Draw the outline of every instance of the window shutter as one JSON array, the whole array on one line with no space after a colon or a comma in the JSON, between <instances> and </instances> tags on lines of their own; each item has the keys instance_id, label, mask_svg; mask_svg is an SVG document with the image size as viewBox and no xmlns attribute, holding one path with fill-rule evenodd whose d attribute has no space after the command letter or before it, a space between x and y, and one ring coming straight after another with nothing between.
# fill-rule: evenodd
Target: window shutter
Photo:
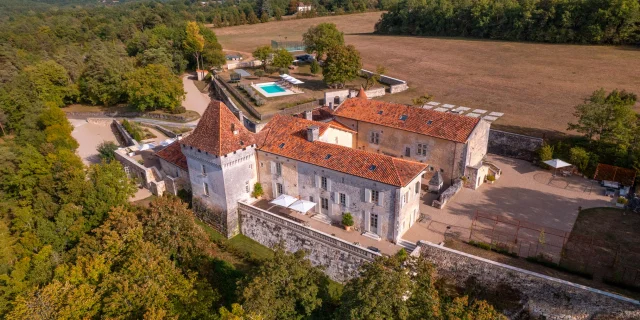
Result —
<instances>
[{"instance_id":1,"label":"window shutter","mask_svg":"<svg viewBox=\"0 0 640 320\"><path fill-rule=\"evenodd\" d=\"M273 198L276 198L278 196L277 193L277 185L275 181L273 181L272 184L272 188Z\"/></svg>"},{"instance_id":2,"label":"window shutter","mask_svg":"<svg viewBox=\"0 0 640 320\"><path fill-rule=\"evenodd\" d=\"M332 180L328 178L327 179L327 191L329 191L329 193L332 189Z\"/></svg>"},{"instance_id":3,"label":"window shutter","mask_svg":"<svg viewBox=\"0 0 640 320\"><path fill-rule=\"evenodd\" d=\"M271 174L276 174L276 163L274 161L270 161L271 170Z\"/></svg>"},{"instance_id":4,"label":"window shutter","mask_svg":"<svg viewBox=\"0 0 640 320\"><path fill-rule=\"evenodd\" d=\"M345 206L348 208L350 205L350 199L349 195L345 195Z\"/></svg>"},{"instance_id":5,"label":"window shutter","mask_svg":"<svg viewBox=\"0 0 640 320\"><path fill-rule=\"evenodd\" d=\"M365 220L364 222L365 226L365 231L370 231L370 213L367 211L365 211Z\"/></svg>"},{"instance_id":6,"label":"window shutter","mask_svg":"<svg viewBox=\"0 0 640 320\"><path fill-rule=\"evenodd\" d=\"M378 204L379 206L383 206L383 197L384 193L383 192L379 192L378 199Z\"/></svg>"},{"instance_id":7,"label":"window shutter","mask_svg":"<svg viewBox=\"0 0 640 320\"><path fill-rule=\"evenodd\" d=\"M365 197L364 201L367 203L370 203L372 199L370 198L372 198L372 194L370 189L365 189Z\"/></svg>"},{"instance_id":8,"label":"window shutter","mask_svg":"<svg viewBox=\"0 0 640 320\"><path fill-rule=\"evenodd\" d=\"M316 188L320 188L321 186L321 177L319 175L315 175L315 186Z\"/></svg>"},{"instance_id":9,"label":"window shutter","mask_svg":"<svg viewBox=\"0 0 640 320\"><path fill-rule=\"evenodd\" d=\"M339 194L338 192L334 192L333 194L334 198L333 201L334 199L334 203L339 203L340 201Z\"/></svg>"},{"instance_id":10,"label":"window shutter","mask_svg":"<svg viewBox=\"0 0 640 320\"><path fill-rule=\"evenodd\" d=\"M320 213L321 213L321 207L322 199L319 193L316 198L317 200L315 207L315 212Z\"/></svg>"}]
</instances>

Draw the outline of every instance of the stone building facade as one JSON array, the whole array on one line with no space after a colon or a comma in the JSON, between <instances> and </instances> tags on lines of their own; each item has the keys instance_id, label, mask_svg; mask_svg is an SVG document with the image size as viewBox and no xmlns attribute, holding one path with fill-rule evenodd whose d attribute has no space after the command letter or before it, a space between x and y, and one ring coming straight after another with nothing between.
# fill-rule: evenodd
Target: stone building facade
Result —
<instances>
[{"instance_id":1,"label":"stone building facade","mask_svg":"<svg viewBox=\"0 0 640 320\"><path fill-rule=\"evenodd\" d=\"M483 160L487 152L490 124L483 120L450 113L446 113L398 104L369 100L362 91L357 97L346 100L336 111L334 115L336 121L357 132L355 148L428 164L428 172L440 171L447 187L456 179L466 175L470 182L467 186L474 189L480 186L489 172L488 168L483 168ZM423 182L427 183L432 174L426 174Z\"/></svg>"}]
</instances>

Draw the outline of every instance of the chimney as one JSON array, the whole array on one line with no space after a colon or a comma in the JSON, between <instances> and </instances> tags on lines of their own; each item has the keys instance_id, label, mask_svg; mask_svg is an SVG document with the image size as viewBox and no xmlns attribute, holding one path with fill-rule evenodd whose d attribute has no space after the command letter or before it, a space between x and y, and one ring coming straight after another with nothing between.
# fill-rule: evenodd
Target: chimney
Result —
<instances>
[{"instance_id":1,"label":"chimney","mask_svg":"<svg viewBox=\"0 0 640 320\"><path fill-rule=\"evenodd\" d=\"M307 120L312 120L312 111L310 110L304 112L304 118Z\"/></svg>"},{"instance_id":2,"label":"chimney","mask_svg":"<svg viewBox=\"0 0 640 320\"><path fill-rule=\"evenodd\" d=\"M307 128L307 140L311 142L318 140L319 136L319 128L317 125L313 125Z\"/></svg>"}]
</instances>

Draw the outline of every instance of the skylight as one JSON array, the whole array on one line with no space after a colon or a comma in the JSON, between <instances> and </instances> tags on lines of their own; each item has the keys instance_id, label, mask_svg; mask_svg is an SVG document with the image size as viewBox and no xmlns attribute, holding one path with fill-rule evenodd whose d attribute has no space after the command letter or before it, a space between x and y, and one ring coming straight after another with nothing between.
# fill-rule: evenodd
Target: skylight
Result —
<instances>
[{"instance_id":1,"label":"skylight","mask_svg":"<svg viewBox=\"0 0 640 320\"><path fill-rule=\"evenodd\" d=\"M325 157L325 159L330 159L332 155L331 154L327 154Z\"/></svg>"},{"instance_id":2,"label":"skylight","mask_svg":"<svg viewBox=\"0 0 640 320\"><path fill-rule=\"evenodd\" d=\"M430 125L434 122L432 120L428 120L427 123L427 125Z\"/></svg>"},{"instance_id":3,"label":"skylight","mask_svg":"<svg viewBox=\"0 0 640 320\"><path fill-rule=\"evenodd\" d=\"M409 117L406 115L401 115L400 118L400 120L404 121Z\"/></svg>"},{"instance_id":4,"label":"skylight","mask_svg":"<svg viewBox=\"0 0 640 320\"><path fill-rule=\"evenodd\" d=\"M285 146L285 143L281 143L279 146L279 148L283 149L282 148Z\"/></svg>"},{"instance_id":5,"label":"skylight","mask_svg":"<svg viewBox=\"0 0 640 320\"><path fill-rule=\"evenodd\" d=\"M377 167L376 165L371 165L369 168L370 171L374 171Z\"/></svg>"},{"instance_id":6,"label":"skylight","mask_svg":"<svg viewBox=\"0 0 640 320\"><path fill-rule=\"evenodd\" d=\"M383 113L383 111L381 110L377 112L379 113L377 114L382 115Z\"/></svg>"}]
</instances>

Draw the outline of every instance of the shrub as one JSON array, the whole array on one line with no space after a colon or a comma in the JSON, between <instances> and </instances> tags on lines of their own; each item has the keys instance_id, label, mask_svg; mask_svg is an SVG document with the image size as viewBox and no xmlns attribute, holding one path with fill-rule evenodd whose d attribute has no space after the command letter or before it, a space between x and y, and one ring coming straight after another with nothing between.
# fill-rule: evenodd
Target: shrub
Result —
<instances>
[{"instance_id":1,"label":"shrub","mask_svg":"<svg viewBox=\"0 0 640 320\"><path fill-rule=\"evenodd\" d=\"M617 199L617 203L620 204L625 204L625 206L628 202L628 199L622 196L619 196Z\"/></svg>"},{"instance_id":2,"label":"shrub","mask_svg":"<svg viewBox=\"0 0 640 320\"><path fill-rule=\"evenodd\" d=\"M286 68L279 68L278 71L280 75L286 74L288 73L288 69Z\"/></svg>"},{"instance_id":3,"label":"shrub","mask_svg":"<svg viewBox=\"0 0 640 320\"><path fill-rule=\"evenodd\" d=\"M570 160L578 169L581 173L585 173L586 170L589 164L590 156L590 155L585 149L578 147L574 147L570 149Z\"/></svg>"},{"instance_id":4,"label":"shrub","mask_svg":"<svg viewBox=\"0 0 640 320\"><path fill-rule=\"evenodd\" d=\"M117 144L111 141L104 141L98 146L97 150L101 159L107 161L105 162L109 162L115 159L115 152L119 147Z\"/></svg>"},{"instance_id":5,"label":"shrub","mask_svg":"<svg viewBox=\"0 0 640 320\"><path fill-rule=\"evenodd\" d=\"M261 183L257 182L254 185L254 189L251 195L253 198L257 198L262 196L264 193Z\"/></svg>"},{"instance_id":6,"label":"shrub","mask_svg":"<svg viewBox=\"0 0 640 320\"><path fill-rule=\"evenodd\" d=\"M262 69L259 69L255 71L254 74L256 76L261 78L262 77L266 74L265 73Z\"/></svg>"},{"instance_id":7,"label":"shrub","mask_svg":"<svg viewBox=\"0 0 640 320\"><path fill-rule=\"evenodd\" d=\"M134 140L138 141L142 141L144 136L142 130L137 125L133 124L126 119L125 118L122 122L122 124L123 128L129 133Z\"/></svg>"},{"instance_id":8,"label":"shrub","mask_svg":"<svg viewBox=\"0 0 640 320\"><path fill-rule=\"evenodd\" d=\"M315 59L311 62L310 67L310 72L313 74L318 74L320 71L320 66L318 62Z\"/></svg>"},{"instance_id":9,"label":"shrub","mask_svg":"<svg viewBox=\"0 0 640 320\"><path fill-rule=\"evenodd\" d=\"M487 181L492 181L490 182L496 181L495 175L488 175L487 177Z\"/></svg>"},{"instance_id":10,"label":"shrub","mask_svg":"<svg viewBox=\"0 0 640 320\"><path fill-rule=\"evenodd\" d=\"M518 254L510 251L508 248L493 246L490 244L485 243L471 240L468 244L488 251L492 251L501 254L509 256L515 258L519 258Z\"/></svg>"},{"instance_id":11,"label":"shrub","mask_svg":"<svg viewBox=\"0 0 640 320\"><path fill-rule=\"evenodd\" d=\"M170 112L173 114L181 114L186 112L187 111L185 107L183 106L179 106L175 108Z\"/></svg>"},{"instance_id":12,"label":"shrub","mask_svg":"<svg viewBox=\"0 0 640 320\"><path fill-rule=\"evenodd\" d=\"M342 224L345 226L353 226L354 224L353 216L348 212L347 212L343 214L342 220Z\"/></svg>"}]
</instances>

